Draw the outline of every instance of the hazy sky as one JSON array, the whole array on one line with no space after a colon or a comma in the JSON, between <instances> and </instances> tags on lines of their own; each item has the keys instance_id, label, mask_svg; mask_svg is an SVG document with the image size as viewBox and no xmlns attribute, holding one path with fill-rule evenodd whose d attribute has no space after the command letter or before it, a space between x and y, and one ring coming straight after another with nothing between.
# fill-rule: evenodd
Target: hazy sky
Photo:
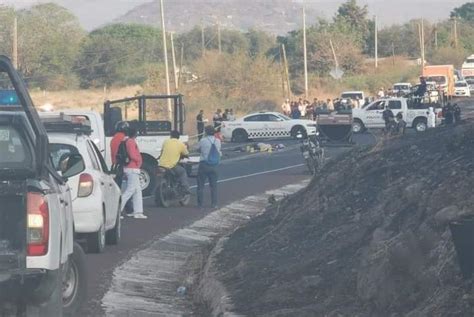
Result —
<instances>
[{"instance_id":1,"label":"hazy sky","mask_svg":"<svg viewBox=\"0 0 474 317\"><path fill-rule=\"evenodd\" d=\"M470 0L360 0L359 3L364 4L369 4L371 14L377 14L380 18L381 24L391 24L397 22L403 22L412 18L422 16L431 20L437 20L448 17L451 9ZM125 13L135 7L146 2L151 2L151 0L0 0L0 4L6 4L13 5L17 7L23 7L42 2L55 2L69 9L78 16L84 27L89 30L109 22ZM306 3L321 4L324 15L331 16L335 9L344 0L304 0ZM194 2L207 0L188 0ZM293 0L301 3L303 0ZM164 0L166 7L166 2L171 0Z\"/></svg>"}]
</instances>

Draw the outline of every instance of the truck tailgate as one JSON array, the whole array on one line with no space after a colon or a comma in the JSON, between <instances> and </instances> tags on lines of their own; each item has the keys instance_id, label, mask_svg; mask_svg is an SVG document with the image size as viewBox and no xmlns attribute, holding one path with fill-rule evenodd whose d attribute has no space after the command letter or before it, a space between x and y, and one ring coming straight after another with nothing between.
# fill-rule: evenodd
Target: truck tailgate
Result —
<instances>
[{"instance_id":1,"label":"truck tailgate","mask_svg":"<svg viewBox=\"0 0 474 317\"><path fill-rule=\"evenodd\" d=\"M17 274L22 272L26 266L26 211L25 202L26 186L25 182L19 181L1 181L0 184L0 282L10 278L12 274Z\"/></svg>"}]
</instances>

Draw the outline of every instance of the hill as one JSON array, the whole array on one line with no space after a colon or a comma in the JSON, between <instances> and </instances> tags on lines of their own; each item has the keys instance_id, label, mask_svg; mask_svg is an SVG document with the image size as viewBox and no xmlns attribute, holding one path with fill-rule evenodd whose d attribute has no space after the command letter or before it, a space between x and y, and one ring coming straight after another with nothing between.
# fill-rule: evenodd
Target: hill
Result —
<instances>
[{"instance_id":1,"label":"hill","mask_svg":"<svg viewBox=\"0 0 474 317\"><path fill-rule=\"evenodd\" d=\"M448 224L462 215L473 215L473 185L474 126L472 122L459 127L433 129L426 133L393 139L372 149L356 149L339 160L330 162L321 174L316 176L308 188L276 205L247 226L236 231L225 244L216 264L235 304L235 314L252 316L473 316L474 310L469 282L463 281Z\"/></svg>"},{"instance_id":2,"label":"hill","mask_svg":"<svg viewBox=\"0 0 474 317\"><path fill-rule=\"evenodd\" d=\"M204 0L200 1L176 0L174 1L165 1L166 23L169 31L182 32L202 23L206 25L214 24L218 19L223 27L241 30L246 30L250 28L254 28L278 35L283 35L290 31L297 29L302 25L302 2L289 0ZM368 4L370 13L377 14L382 25L405 22L411 19L423 17L432 21L448 18L452 9L466 2L466 0L450 0L433 2L429 0L403 0L395 1L373 0L357 1L361 4ZM160 23L159 6L157 2L150 2L139 6L119 18L114 22L141 23L156 25ZM314 0L316 1L306 1L308 25L316 21L318 17L332 17L342 1Z\"/></svg>"}]
</instances>

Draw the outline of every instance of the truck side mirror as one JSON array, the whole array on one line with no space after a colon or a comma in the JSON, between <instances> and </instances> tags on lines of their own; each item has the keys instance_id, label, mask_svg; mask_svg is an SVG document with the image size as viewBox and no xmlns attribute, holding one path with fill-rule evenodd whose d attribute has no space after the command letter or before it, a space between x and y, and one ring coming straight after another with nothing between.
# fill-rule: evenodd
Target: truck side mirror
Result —
<instances>
[{"instance_id":1,"label":"truck side mirror","mask_svg":"<svg viewBox=\"0 0 474 317\"><path fill-rule=\"evenodd\" d=\"M85 163L83 157L79 154L73 154L67 153L69 154L65 154L60 158L58 166L62 176L65 179L75 176L81 173L85 170Z\"/></svg>"}]
</instances>

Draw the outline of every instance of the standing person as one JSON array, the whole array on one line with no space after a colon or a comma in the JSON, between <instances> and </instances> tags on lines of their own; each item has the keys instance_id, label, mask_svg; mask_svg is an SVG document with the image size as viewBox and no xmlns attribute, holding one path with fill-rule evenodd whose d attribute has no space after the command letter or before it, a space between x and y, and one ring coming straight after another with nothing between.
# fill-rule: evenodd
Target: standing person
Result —
<instances>
[{"instance_id":1,"label":"standing person","mask_svg":"<svg viewBox=\"0 0 474 317\"><path fill-rule=\"evenodd\" d=\"M225 109L225 110L222 116L222 121L228 121L228 119L229 109Z\"/></svg>"},{"instance_id":2,"label":"standing person","mask_svg":"<svg viewBox=\"0 0 474 317\"><path fill-rule=\"evenodd\" d=\"M301 113L299 109L299 103L295 102L292 107L291 117L294 119L300 119L301 117Z\"/></svg>"},{"instance_id":3,"label":"standing person","mask_svg":"<svg viewBox=\"0 0 474 317\"><path fill-rule=\"evenodd\" d=\"M282 113L288 116L291 114L291 108L290 99L286 99L284 103L283 103L281 107Z\"/></svg>"},{"instance_id":4,"label":"standing person","mask_svg":"<svg viewBox=\"0 0 474 317\"><path fill-rule=\"evenodd\" d=\"M162 148L161 154L159 160L159 166L166 169L171 170L176 176L180 187L183 194L190 194L189 185L186 171L184 167L179 164L181 159L189 156L188 150L186 146L180 139L180 133L175 130L170 132L170 138L163 143Z\"/></svg>"},{"instance_id":5,"label":"standing person","mask_svg":"<svg viewBox=\"0 0 474 317\"><path fill-rule=\"evenodd\" d=\"M385 133L388 134L392 132L394 131L392 131L394 120L394 115L391 109L387 106L386 105L385 109L382 114L383 119L385 123Z\"/></svg>"},{"instance_id":6,"label":"standing person","mask_svg":"<svg viewBox=\"0 0 474 317\"><path fill-rule=\"evenodd\" d=\"M217 109L213 117L214 128L219 131L220 131L221 125L223 120L222 111L221 109Z\"/></svg>"},{"instance_id":7,"label":"standing person","mask_svg":"<svg viewBox=\"0 0 474 317\"><path fill-rule=\"evenodd\" d=\"M121 166L117 161L117 155L119 147L122 141L124 141L129 128L129 123L125 121L121 121L116 124L115 129L116 133L114 135L110 143L110 149L112 164L112 171L115 172L115 181L120 188L122 186L123 176L123 170L124 166Z\"/></svg>"},{"instance_id":8,"label":"standing person","mask_svg":"<svg viewBox=\"0 0 474 317\"><path fill-rule=\"evenodd\" d=\"M211 200L212 208L217 208L217 184L218 176L217 167L220 163L221 151L221 141L214 136L215 130L212 126L207 126L205 129L206 136L198 143L198 149L200 152L200 162L198 170L197 183L197 196L198 206L202 208L203 206L204 187L207 180L209 183L211 194Z\"/></svg>"},{"instance_id":9,"label":"standing person","mask_svg":"<svg viewBox=\"0 0 474 317\"><path fill-rule=\"evenodd\" d=\"M228 120L231 121L235 121L236 119L235 115L234 114L233 109L230 109L229 111Z\"/></svg>"},{"instance_id":10,"label":"standing person","mask_svg":"<svg viewBox=\"0 0 474 317\"><path fill-rule=\"evenodd\" d=\"M381 87L377 93L377 97L380 99L385 97L385 92L383 87Z\"/></svg>"},{"instance_id":11,"label":"standing person","mask_svg":"<svg viewBox=\"0 0 474 317\"><path fill-rule=\"evenodd\" d=\"M396 117L397 119L397 133L400 135L404 135L405 133L406 128L407 124L406 121L404 121L402 113L400 113L402 112L398 113Z\"/></svg>"},{"instance_id":12,"label":"standing person","mask_svg":"<svg viewBox=\"0 0 474 317\"><path fill-rule=\"evenodd\" d=\"M128 164L124 167L124 172L127 182L124 192L122 194L122 202L121 211L123 212L125 206L130 199L132 199L134 213L127 215L137 219L147 219L143 212L143 203L141 186L140 181L140 170L142 163L142 157L137 145L136 138L138 133L136 128L129 128L128 139L124 141L129 160Z\"/></svg>"},{"instance_id":13,"label":"standing person","mask_svg":"<svg viewBox=\"0 0 474 317\"><path fill-rule=\"evenodd\" d=\"M204 131L204 127L205 125L203 116L204 112L203 110L200 110L199 113L196 118L197 125L198 139L199 141L203 137Z\"/></svg>"}]
</instances>

